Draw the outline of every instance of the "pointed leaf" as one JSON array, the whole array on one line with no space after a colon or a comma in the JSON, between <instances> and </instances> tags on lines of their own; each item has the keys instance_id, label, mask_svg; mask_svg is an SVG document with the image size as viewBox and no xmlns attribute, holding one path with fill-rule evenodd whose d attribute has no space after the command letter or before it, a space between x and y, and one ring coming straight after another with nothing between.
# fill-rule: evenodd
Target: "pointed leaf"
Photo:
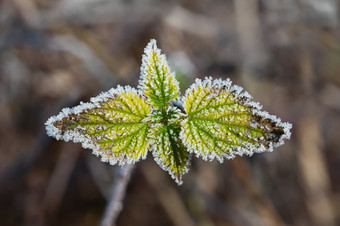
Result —
<instances>
[{"instance_id":1,"label":"pointed leaf","mask_svg":"<svg viewBox=\"0 0 340 226\"><path fill-rule=\"evenodd\" d=\"M225 81L207 78L203 81L197 79L195 83L188 89L183 99L184 108L189 117L182 122L181 138L184 144L189 147L189 152L195 152L198 157L211 160L215 158L222 162L224 157L228 159L243 154L251 155L255 152L272 151L274 147L282 145L284 139L289 139L291 123L282 123L281 120L261 110L262 107L257 103L251 101L252 97L246 92L242 92L242 88L236 85L232 86L229 79Z\"/></svg>"},{"instance_id":2,"label":"pointed leaf","mask_svg":"<svg viewBox=\"0 0 340 226\"><path fill-rule=\"evenodd\" d=\"M147 46L144 51L142 62L141 71L141 76L140 87L148 98L148 102L154 107L160 108L166 106L169 101L179 96L179 88L177 80L175 78L175 74L171 71L165 56L164 54L161 54L161 50L157 48L156 42L153 38Z\"/></svg>"},{"instance_id":3,"label":"pointed leaf","mask_svg":"<svg viewBox=\"0 0 340 226\"><path fill-rule=\"evenodd\" d=\"M177 116L170 120L165 124L161 123L157 123L152 127L150 135L150 139L152 150L153 155L155 160L162 169L168 171L172 177L178 184L182 184L182 177L188 170L190 155L186 148L182 142L179 136L180 130L180 123ZM171 115L175 112L179 115L178 109L170 108L168 111L169 115Z\"/></svg>"},{"instance_id":4,"label":"pointed leaf","mask_svg":"<svg viewBox=\"0 0 340 226\"><path fill-rule=\"evenodd\" d=\"M90 103L83 103L71 109L65 108L56 116L51 117L46 123L47 134L54 137L59 140L71 141L82 143L82 147L92 149L94 154L102 156L102 161L122 165L126 163L133 163L137 161L141 158L145 158L147 153L148 143L147 135L149 130L149 126L141 121L151 112L151 108L146 102L145 98L137 91L129 87L124 88L119 86L117 89L112 89L92 99Z\"/></svg>"}]
</instances>

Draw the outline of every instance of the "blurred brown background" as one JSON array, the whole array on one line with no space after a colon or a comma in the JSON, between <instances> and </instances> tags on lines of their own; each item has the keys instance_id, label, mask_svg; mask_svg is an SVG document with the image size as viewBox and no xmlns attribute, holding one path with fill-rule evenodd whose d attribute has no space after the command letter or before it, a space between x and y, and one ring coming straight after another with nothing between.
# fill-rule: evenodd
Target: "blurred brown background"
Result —
<instances>
[{"instance_id":1,"label":"blurred brown background","mask_svg":"<svg viewBox=\"0 0 340 226\"><path fill-rule=\"evenodd\" d=\"M149 154L148 159L137 164L129 184L123 210L118 220L118 225L174 225L178 226L267 225L340 225L340 41L339 0L187 0L177 1L129 0L1 0L0 8L0 225L35 225L74 225L84 226L97 225L104 211L114 177L116 168L103 163L88 150L83 150L79 144L60 142L46 136L44 124L48 117L56 114L64 107L71 107L119 84L137 86L142 52L150 38L155 38L167 56L181 83L182 93L195 78L211 75L217 78L230 77L233 82L242 86L264 105L264 109L293 124L292 139L272 153L257 154L252 157L240 157L220 164L216 161L208 162L193 158L191 169L184 177L184 184L179 187L173 182L168 174L160 169Z\"/></svg>"}]
</instances>

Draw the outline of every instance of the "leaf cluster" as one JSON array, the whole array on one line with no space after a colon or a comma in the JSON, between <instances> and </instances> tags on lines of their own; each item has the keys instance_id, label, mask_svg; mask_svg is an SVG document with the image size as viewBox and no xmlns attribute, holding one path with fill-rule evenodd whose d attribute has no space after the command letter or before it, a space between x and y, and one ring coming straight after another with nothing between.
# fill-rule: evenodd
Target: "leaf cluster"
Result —
<instances>
[{"instance_id":1,"label":"leaf cluster","mask_svg":"<svg viewBox=\"0 0 340 226\"><path fill-rule=\"evenodd\" d=\"M276 147L282 145L284 140L290 137L291 123L282 123L280 119L261 110L261 106L257 103L252 101L252 97L240 87L232 84L230 80L213 80L209 77L204 80L197 79L193 85L187 90L184 96L180 97L179 85L175 77L175 73L171 71L165 56L157 46L155 40L151 40L145 49L142 60L141 75L138 90L128 86L124 87L119 86L92 98L89 103L83 103L73 108L65 108L57 115L52 117L46 122L47 134L59 140L78 142L85 148L92 149L94 154L101 157L102 161L120 165L131 164L146 158L148 151L152 153L155 160L162 169L167 171L178 184L182 184L182 177L189 169L190 159L192 154L207 160L212 160L216 159L221 162L225 159L230 159L238 155L251 155L255 152L271 151Z\"/></svg>"}]
</instances>

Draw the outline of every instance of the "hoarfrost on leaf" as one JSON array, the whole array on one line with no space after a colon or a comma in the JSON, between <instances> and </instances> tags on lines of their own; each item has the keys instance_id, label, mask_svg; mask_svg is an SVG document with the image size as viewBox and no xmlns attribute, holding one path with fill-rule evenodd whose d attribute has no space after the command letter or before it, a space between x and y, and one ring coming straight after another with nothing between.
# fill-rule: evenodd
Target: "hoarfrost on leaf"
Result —
<instances>
[{"instance_id":1,"label":"hoarfrost on leaf","mask_svg":"<svg viewBox=\"0 0 340 226\"><path fill-rule=\"evenodd\" d=\"M207 78L203 81L197 79L195 83L188 89L183 99L184 108L188 116L182 123L181 138L191 153L195 153L197 157L201 157L206 160L211 160L216 159L221 162L226 158L228 159L233 158L237 155L251 155L256 152L272 151L274 147L282 145L284 139L289 139L291 124L287 123L282 123L281 120L261 110L261 106L253 101L249 93L243 92L241 87L232 84L230 80L212 80L212 78Z\"/></svg>"},{"instance_id":2,"label":"hoarfrost on leaf","mask_svg":"<svg viewBox=\"0 0 340 226\"><path fill-rule=\"evenodd\" d=\"M252 97L239 86L235 85L229 80L213 80L210 76L203 81L199 79L186 91L184 97L179 98L179 87L174 74L170 69L165 56L157 47L155 40L151 40L145 49L143 56L141 70L141 78L138 91L128 86L124 87L119 86L95 97L88 103L83 103L73 108L65 108L57 115L50 118L46 123L47 134L59 140L78 142L85 148L92 149L94 154L101 157L102 161L121 165L133 163L145 158L149 149L152 153L155 160L162 169L169 172L171 176L178 184L182 184L182 176L188 171L192 152L206 160L218 159L221 163L225 158L229 159L239 155L251 155L256 152L272 151L276 147L282 145L285 139L289 139L292 125L288 123L282 123L280 119L261 110L262 106L256 102L252 101Z\"/></svg>"},{"instance_id":3,"label":"hoarfrost on leaf","mask_svg":"<svg viewBox=\"0 0 340 226\"><path fill-rule=\"evenodd\" d=\"M182 184L182 175L186 173L188 170L190 155L186 147L183 143L179 136L181 128L179 123L174 122L166 125L159 123L152 127L150 135L150 139L152 148L152 152L156 162L162 169L168 171L171 176L178 184Z\"/></svg>"},{"instance_id":4,"label":"hoarfrost on leaf","mask_svg":"<svg viewBox=\"0 0 340 226\"><path fill-rule=\"evenodd\" d=\"M71 109L67 108L63 109L59 115L51 117L46 123L47 134L54 137L59 140L72 141L77 143L81 143L84 148L92 149L94 154L102 156L102 161L122 165L126 163L134 163L141 159L146 157L148 145L147 135L150 128L148 124L141 122L147 115L151 113L151 107L147 104L145 99L141 93L136 90L129 87L119 87L116 89L112 89L92 99L90 103L83 103Z\"/></svg>"},{"instance_id":5,"label":"hoarfrost on leaf","mask_svg":"<svg viewBox=\"0 0 340 226\"><path fill-rule=\"evenodd\" d=\"M161 50L157 48L156 40L152 39L147 46L144 51L142 60L141 73L140 88L148 98L148 102L154 107L163 107L167 106L168 102L178 97L179 95L179 86L174 74L171 70L164 54L161 54Z\"/></svg>"}]
</instances>

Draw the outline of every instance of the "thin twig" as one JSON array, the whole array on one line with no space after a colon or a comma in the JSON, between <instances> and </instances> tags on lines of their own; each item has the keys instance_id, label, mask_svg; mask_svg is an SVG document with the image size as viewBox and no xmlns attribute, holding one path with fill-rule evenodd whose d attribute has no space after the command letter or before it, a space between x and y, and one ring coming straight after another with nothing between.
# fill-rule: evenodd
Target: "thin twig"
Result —
<instances>
[{"instance_id":1,"label":"thin twig","mask_svg":"<svg viewBox=\"0 0 340 226\"><path fill-rule=\"evenodd\" d=\"M123 167L118 169L117 172L116 178L114 183L112 189L111 197L107 206L101 222L101 226L111 226L116 224L116 221L120 212L121 212L123 206L122 202L124 198L126 190L127 185L130 179L131 174L134 167L134 165L127 165Z\"/></svg>"}]
</instances>

